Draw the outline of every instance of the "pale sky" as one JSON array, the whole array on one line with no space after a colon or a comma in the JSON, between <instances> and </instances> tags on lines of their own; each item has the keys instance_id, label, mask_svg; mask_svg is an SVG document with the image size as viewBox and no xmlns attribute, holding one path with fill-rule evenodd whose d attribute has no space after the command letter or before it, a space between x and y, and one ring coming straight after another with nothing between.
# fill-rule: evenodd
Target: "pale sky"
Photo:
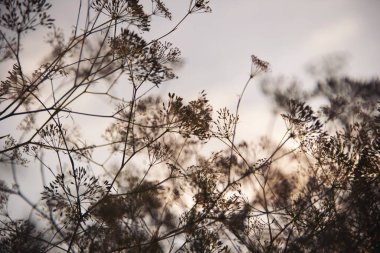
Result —
<instances>
[{"instance_id":1,"label":"pale sky","mask_svg":"<svg viewBox=\"0 0 380 253\"><path fill-rule=\"evenodd\" d=\"M380 75L380 69L377 61L380 57L380 0L289 0L285 1L275 0L211 0L212 13L191 15L172 35L165 38L180 48L185 63L177 72L179 79L163 85L158 93L165 94L169 92L175 92L182 96L194 98L201 90L206 90L215 106L233 106L237 97L249 74L251 53L270 62L273 76L283 75L289 77L305 75L305 66L337 52L348 57L346 72L351 75L366 78ZM186 12L188 0L166 0L173 13L173 22L168 22L160 18L155 18L152 23L152 32L148 36L154 38L171 29L174 25ZM69 31L74 23L79 1L75 0L56 1L53 4L53 15L56 19L56 24ZM36 54L45 50L41 45L41 34L36 34L27 41L30 45L30 50L25 49L25 56L33 60ZM253 88L247 91L246 103L250 103L250 97L261 94ZM34 59L31 63L38 64Z\"/></svg>"},{"instance_id":2,"label":"pale sky","mask_svg":"<svg viewBox=\"0 0 380 253\"><path fill-rule=\"evenodd\" d=\"M344 55L347 59L347 66L345 72L354 77L368 78L380 75L379 63L380 55L380 1L374 0L321 0L317 1L307 0L219 0L212 2L213 13L191 17L169 39L181 48L186 63L178 72L180 79L172 82L162 90L163 95L169 91L174 91L184 96L189 95L195 97L198 92L205 89L209 95L212 104L217 108L226 106L231 108L235 108L238 97L250 71L250 55L253 54L271 63L271 75L290 77L298 76L306 81L304 85L309 86L315 84L306 78L306 66L311 63L319 61L332 54ZM252 134L256 137L266 133L268 119L268 100L264 100L255 80L247 90L241 106L240 136L247 137ZM279 117L278 124L284 125ZM251 119L260 119L255 122Z\"/></svg>"},{"instance_id":3,"label":"pale sky","mask_svg":"<svg viewBox=\"0 0 380 253\"><path fill-rule=\"evenodd\" d=\"M281 75L292 76L304 73L305 65L333 53L339 53L346 54L348 58L348 73L366 77L380 74L380 69L377 61L380 57L380 1L334 0L309 1L305 0L289 0L285 1L265 0L220 0L212 2L213 14L192 16L171 38L182 50L186 63L179 73L181 79L171 86L182 87L178 89L191 89L194 93L201 89L206 89L209 93L218 92L227 94L238 93L249 73L249 55L254 54L270 62L273 75Z\"/></svg>"}]
</instances>

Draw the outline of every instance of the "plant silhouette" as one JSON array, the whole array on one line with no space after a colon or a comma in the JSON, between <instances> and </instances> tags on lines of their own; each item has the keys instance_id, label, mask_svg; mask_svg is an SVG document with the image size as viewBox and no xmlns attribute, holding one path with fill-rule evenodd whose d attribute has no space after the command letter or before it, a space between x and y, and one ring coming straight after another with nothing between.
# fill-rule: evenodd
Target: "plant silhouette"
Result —
<instances>
[{"instance_id":1,"label":"plant silhouette","mask_svg":"<svg viewBox=\"0 0 380 253\"><path fill-rule=\"evenodd\" d=\"M259 147L265 156L257 157L254 145L235 141L241 101L248 85L259 75L269 70L269 63L253 55L251 59L251 72L239 98L234 113L226 108L218 109L215 115L204 90L196 100L187 101L171 92L166 99L155 96L150 92L176 76L172 66L180 61L180 50L166 40L187 19L198 13L211 12L208 0L190 0L186 14L165 33L149 40L151 22L155 16L171 20L172 14L163 1L107 0L79 1L78 17L69 37L50 15L51 4L44 0L2 0L0 4L0 64L12 66L0 84L0 122L5 124L17 122L17 128L9 127L1 138L0 162L2 169L11 171L12 179L0 181L0 252L378 252L380 239L379 167L380 161L380 83L378 79L358 81L348 77L323 77L314 91L307 93L294 86L284 89L266 84L263 91L273 99L277 111L281 111L287 129L279 144L268 139ZM46 41L51 51L36 70L28 70L21 52L27 36L36 30L49 29ZM40 175L42 184L39 198L36 202L29 197L18 176L25 169L36 170L36 178ZM29 216L19 220L12 217L9 201L13 195L30 206ZM222 144L220 150L207 156L200 151L212 139ZM315 110L307 104L307 99L325 97L326 104ZM105 102L105 111L96 104ZM287 145L292 141L296 146Z\"/></svg>"}]
</instances>

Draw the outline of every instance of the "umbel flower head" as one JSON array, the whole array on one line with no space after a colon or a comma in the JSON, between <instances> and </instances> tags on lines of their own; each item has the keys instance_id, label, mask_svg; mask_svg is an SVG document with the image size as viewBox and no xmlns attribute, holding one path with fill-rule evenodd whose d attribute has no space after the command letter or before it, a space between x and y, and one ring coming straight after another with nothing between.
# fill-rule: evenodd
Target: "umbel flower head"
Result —
<instances>
[{"instance_id":1,"label":"umbel flower head","mask_svg":"<svg viewBox=\"0 0 380 253\"><path fill-rule=\"evenodd\" d=\"M269 62L261 60L257 56L253 55L251 57L252 61L251 70L251 77L252 77L260 73L264 72L264 73L269 71L270 70L270 66Z\"/></svg>"}]
</instances>

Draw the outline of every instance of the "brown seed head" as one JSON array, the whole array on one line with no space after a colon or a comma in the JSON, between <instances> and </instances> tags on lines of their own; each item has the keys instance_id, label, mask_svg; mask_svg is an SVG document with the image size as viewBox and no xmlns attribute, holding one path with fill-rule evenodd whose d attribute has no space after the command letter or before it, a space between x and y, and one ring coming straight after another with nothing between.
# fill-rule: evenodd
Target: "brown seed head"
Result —
<instances>
[{"instance_id":1,"label":"brown seed head","mask_svg":"<svg viewBox=\"0 0 380 253\"><path fill-rule=\"evenodd\" d=\"M257 56L253 55L251 57L252 61L251 72L251 76L257 75L258 74L262 72L267 72L270 70L270 66L269 62L261 60Z\"/></svg>"}]
</instances>

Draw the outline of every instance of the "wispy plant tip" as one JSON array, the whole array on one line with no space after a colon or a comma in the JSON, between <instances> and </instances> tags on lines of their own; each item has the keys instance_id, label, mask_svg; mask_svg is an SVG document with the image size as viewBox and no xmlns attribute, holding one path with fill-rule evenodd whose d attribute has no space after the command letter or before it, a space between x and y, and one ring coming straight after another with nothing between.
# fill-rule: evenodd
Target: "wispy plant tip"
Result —
<instances>
[{"instance_id":1,"label":"wispy plant tip","mask_svg":"<svg viewBox=\"0 0 380 253\"><path fill-rule=\"evenodd\" d=\"M253 55L251 55L252 62L251 69L251 74L252 78L253 76L258 74L262 72L266 72L270 71L270 66L269 62L259 59L257 56Z\"/></svg>"}]
</instances>

